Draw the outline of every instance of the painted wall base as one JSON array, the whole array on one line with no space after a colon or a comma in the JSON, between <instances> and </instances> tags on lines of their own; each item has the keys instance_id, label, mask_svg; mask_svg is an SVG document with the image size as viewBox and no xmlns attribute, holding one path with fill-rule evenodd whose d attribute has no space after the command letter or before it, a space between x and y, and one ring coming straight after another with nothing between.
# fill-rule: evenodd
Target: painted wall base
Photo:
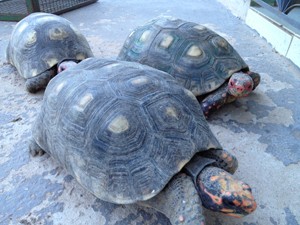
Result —
<instances>
[{"instance_id":1,"label":"painted wall base","mask_svg":"<svg viewBox=\"0 0 300 225\"><path fill-rule=\"evenodd\" d=\"M245 20L247 25L254 29L272 45L277 52L284 56L288 58L293 62L300 68L300 39L298 35L286 29L279 24L252 8L249 8L247 15Z\"/></svg>"}]
</instances>

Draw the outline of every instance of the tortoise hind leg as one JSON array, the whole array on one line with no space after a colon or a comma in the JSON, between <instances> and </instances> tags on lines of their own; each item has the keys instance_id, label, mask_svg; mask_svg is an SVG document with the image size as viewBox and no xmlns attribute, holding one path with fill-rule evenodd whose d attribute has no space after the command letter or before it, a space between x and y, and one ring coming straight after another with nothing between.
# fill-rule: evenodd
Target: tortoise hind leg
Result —
<instances>
[{"instance_id":1,"label":"tortoise hind leg","mask_svg":"<svg viewBox=\"0 0 300 225\"><path fill-rule=\"evenodd\" d=\"M27 91L31 93L35 93L43 89L45 89L50 80L56 75L56 69L53 68L46 71L35 77L34 77L27 79L26 83L25 83Z\"/></svg>"},{"instance_id":2,"label":"tortoise hind leg","mask_svg":"<svg viewBox=\"0 0 300 225\"><path fill-rule=\"evenodd\" d=\"M204 225L205 223L204 217L202 214L202 204L194 184L191 178L182 172L181 174L175 175L166 187L156 196L146 201L140 202L138 203L144 206L153 208L161 212L166 215L169 219L172 225Z\"/></svg>"},{"instance_id":3,"label":"tortoise hind leg","mask_svg":"<svg viewBox=\"0 0 300 225\"><path fill-rule=\"evenodd\" d=\"M250 187L249 185L235 178L230 174L219 168L210 166L203 169L197 178L196 185L204 207L214 211L221 212L227 215L239 218L249 214L255 210L257 206Z\"/></svg>"},{"instance_id":4,"label":"tortoise hind leg","mask_svg":"<svg viewBox=\"0 0 300 225\"><path fill-rule=\"evenodd\" d=\"M42 156L45 152L36 142L33 138L30 140L29 147L29 151L30 153L33 157L38 156Z\"/></svg>"}]
</instances>

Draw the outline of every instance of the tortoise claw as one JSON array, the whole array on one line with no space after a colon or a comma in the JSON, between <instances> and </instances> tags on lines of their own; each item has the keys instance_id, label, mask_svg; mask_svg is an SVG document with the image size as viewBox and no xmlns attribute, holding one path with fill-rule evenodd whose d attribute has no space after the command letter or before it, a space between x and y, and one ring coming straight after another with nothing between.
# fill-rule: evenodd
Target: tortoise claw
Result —
<instances>
[{"instance_id":1,"label":"tortoise claw","mask_svg":"<svg viewBox=\"0 0 300 225\"><path fill-rule=\"evenodd\" d=\"M30 153L32 157L39 156L41 156L46 153L45 152L34 140L31 140L29 146L29 153Z\"/></svg>"}]
</instances>

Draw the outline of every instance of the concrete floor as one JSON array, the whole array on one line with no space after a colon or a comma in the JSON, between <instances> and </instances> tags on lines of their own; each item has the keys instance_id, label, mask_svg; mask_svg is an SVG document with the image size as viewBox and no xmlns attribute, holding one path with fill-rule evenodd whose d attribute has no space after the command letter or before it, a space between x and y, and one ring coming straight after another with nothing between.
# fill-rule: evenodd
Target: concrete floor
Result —
<instances>
[{"instance_id":1,"label":"concrete floor","mask_svg":"<svg viewBox=\"0 0 300 225\"><path fill-rule=\"evenodd\" d=\"M268 43L215 0L159 1L117 0L113 1L103 0L94 4L62 15L74 23L86 36L96 57L115 58L126 37L134 28L159 15L168 15L203 24L214 30L228 40L238 51L253 71L259 72L262 77L262 82L254 93L249 96L223 108L209 119L211 127L223 146L238 156L240 165L236 176L250 184L258 204L257 210L252 214L241 219L232 218L205 210L208 225L300 225L300 143L300 101L298 92L300 85L300 70L288 60L274 52ZM29 224L79 225L83 224L96 225L116 224L120 225L133 224L169 224L168 220L160 213L132 205L115 205L101 201L88 193L51 158L47 155L37 158L30 158L27 148L27 141L31 134L31 125L39 110L43 93L33 95L25 91L24 81L5 60L5 50L12 30L16 22L0 22L0 150L0 224Z\"/></svg>"}]
</instances>

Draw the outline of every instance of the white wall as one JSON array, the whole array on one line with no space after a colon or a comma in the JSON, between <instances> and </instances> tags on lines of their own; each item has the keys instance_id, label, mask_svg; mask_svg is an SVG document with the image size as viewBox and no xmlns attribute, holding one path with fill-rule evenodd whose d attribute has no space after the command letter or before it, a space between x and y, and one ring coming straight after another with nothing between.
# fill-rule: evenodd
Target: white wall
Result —
<instances>
[{"instance_id":1,"label":"white wall","mask_svg":"<svg viewBox=\"0 0 300 225\"><path fill-rule=\"evenodd\" d=\"M247 12L250 5L250 1L252 0L217 0L221 3L227 8L236 16L244 20L246 19Z\"/></svg>"},{"instance_id":2,"label":"white wall","mask_svg":"<svg viewBox=\"0 0 300 225\"><path fill-rule=\"evenodd\" d=\"M300 68L300 35L292 32L286 29L276 22L252 8L250 8L250 0L217 0L221 3L232 12L232 14L240 18L245 21L247 25L254 29L272 45L277 52L284 56L288 58L293 62Z\"/></svg>"}]
</instances>

